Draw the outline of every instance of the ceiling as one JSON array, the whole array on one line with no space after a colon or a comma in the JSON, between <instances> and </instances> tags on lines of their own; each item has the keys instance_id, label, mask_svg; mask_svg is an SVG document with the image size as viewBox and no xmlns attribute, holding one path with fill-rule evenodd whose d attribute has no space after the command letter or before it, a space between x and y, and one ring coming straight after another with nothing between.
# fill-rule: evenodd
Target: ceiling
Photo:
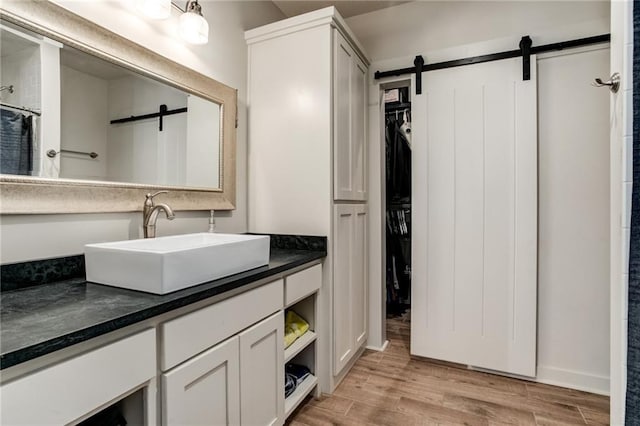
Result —
<instances>
[{"instance_id":1,"label":"ceiling","mask_svg":"<svg viewBox=\"0 0 640 426\"><path fill-rule=\"evenodd\" d=\"M410 1L390 1L368 0L348 0L328 1L306 0L273 0L273 3L288 17L299 15L308 12L330 6L335 6L341 15L345 18L363 14L409 2Z\"/></svg>"},{"instance_id":2,"label":"ceiling","mask_svg":"<svg viewBox=\"0 0 640 426\"><path fill-rule=\"evenodd\" d=\"M106 80L113 80L136 74L123 67L112 64L99 58L69 47L65 45L60 54L61 64L74 69L80 72L91 75L98 78Z\"/></svg>"}]
</instances>

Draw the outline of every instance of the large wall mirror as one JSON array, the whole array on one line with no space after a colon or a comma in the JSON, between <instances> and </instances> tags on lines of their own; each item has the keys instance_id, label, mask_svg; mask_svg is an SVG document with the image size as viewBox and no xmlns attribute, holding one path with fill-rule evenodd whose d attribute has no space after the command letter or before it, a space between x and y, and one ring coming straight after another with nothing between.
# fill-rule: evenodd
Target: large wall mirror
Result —
<instances>
[{"instance_id":1,"label":"large wall mirror","mask_svg":"<svg viewBox=\"0 0 640 426\"><path fill-rule=\"evenodd\" d=\"M145 193L160 189L170 190L163 199L178 210L233 209L235 202L235 131L237 95L235 90L144 48L47 1L27 0L4 0L0 7L0 209L3 214L137 211L141 209Z\"/></svg>"}]
</instances>

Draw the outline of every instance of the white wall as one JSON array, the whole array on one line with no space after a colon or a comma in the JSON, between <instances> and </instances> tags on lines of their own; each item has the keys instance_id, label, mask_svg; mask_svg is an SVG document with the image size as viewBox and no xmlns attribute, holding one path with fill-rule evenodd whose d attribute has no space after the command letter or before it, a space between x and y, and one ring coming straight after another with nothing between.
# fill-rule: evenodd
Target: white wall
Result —
<instances>
[{"instance_id":1,"label":"white wall","mask_svg":"<svg viewBox=\"0 0 640 426\"><path fill-rule=\"evenodd\" d=\"M530 35L536 45L601 34L609 32L609 2L488 2L415 2L351 18L346 21L374 60L370 72L411 66L415 55L421 54L428 63L515 49L522 35ZM608 262L602 248L590 246L586 252L592 275L585 281L582 274L567 283L568 266L557 260L541 257L539 284L540 299L538 345L539 365L546 381L601 392L608 392L606 343L608 339L606 320L609 313L607 291ZM380 167L384 151L377 131L380 127L379 81L373 80L369 96L370 128L370 194L381 191L383 180ZM561 235L553 235L554 227L541 228L541 247L570 244L575 231L608 220L602 209L578 215L574 224ZM580 141L574 139L563 141L561 146L551 146L561 134L570 134L572 123L541 115L539 133L553 136L541 141L557 161L556 154L561 153L564 159L569 158L569 149ZM558 204L559 194L554 193L540 193L540 204L548 210L541 212L548 224L566 221L571 214L579 211L580 203ZM544 60L540 67L539 85L547 92L553 74L562 69L563 78L585 58L566 59L558 58ZM378 244L370 246L370 294L382 297L379 287L385 278L380 264L384 262L382 247ZM383 241L382 235L384 215L381 206L377 212L372 197L370 208L370 239L371 243ZM594 330L591 323L572 317L569 325L559 322L567 312L566 306L587 310L600 326ZM540 179L550 183L559 179L562 170L551 164L540 164ZM586 182L604 205L608 205L608 192L592 178ZM571 188L585 166L569 163L565 171L572 179L564 184ZM370 330L381 330L384 320L374 308L370 313ZM589 236L591 245L606 238L601 230ZM584 159L592 161L597 153L605 153L606 145L601 145ZM381 346L383 337L370 334L369 343L373 346ZM599 174L607 173L606 162L608 157L604 155L599 164ZM588 87L572 90L572 97L593 89ZM600 64L598 70L602 72L602 57L590 60ZM575 362L569 356L577 351L581 354ZM554 102L544 93L540 93L548 104ZM406 80L410 75L382 81ZM597 77L583 69L581 76ZM380 301L371 298L372 306L379 306ZM555 208L562 208L562 215L556 215ZM575 264L577 257L567 257ZM561 374L574 369L573 374Z\"/></svg>"},{"instance_id":2,"label":"white wall","mask_svg":"<svg viewBox=\"0 0 640 426\"><path fill-rule=\"evenodd\" d=\"M61 66L61 96L60 103L61 119L64 124L61 128L61 148L82 152L95 152L99 155L95 160L88 156L64 153L60 154L60 178L104 180L107 172L107 137L108 115L108 85L107 81L66 66Z\"/></svg>"},{"instance_id":3,"label":"white wall","mask_svg":"<svg viewBox=\"0 0 640 426\"><path fill-rule=\"evenodd\" d=\"M601 48L580 53L559 54L538 58L539 193L538 204L539 229L538 246L538 380L553 384L568 385L605 394L609 391L609 217L609 98L607 90L594 88L590 84L594 77L609 74L609 48Z\"/></svg>"},{"instance_id":4,"label":"white wall","mask_svg":"<svg viewBox=\"0 0 640 426\"><path fill-rule=\"evenodd\" d=\"M609 1L484 1L475 1L419 1L349 18L347 22L374 61L429 53L437 50L506 37L530 35L534 38L534 45L542 41L549 35L572 24L586 22L594 20L601 21L609 16ZM587 36L595 33L586 31ZM425 55L425 60L430 63L429 58Z\"/></svg>"},{"instance_id":5,"label":"white wall","mask_svg":"<svg viewBox=\"0 0 640 426\"><path fill-rule=\"evenodd\" d=\"M39 44L34 44L12 54L2 56L2 73L0 76L0 85L13 85L14 89L13 94L7 90L1 92L2 101L15 105L38 109L41 107L41 81L39 73L40 71L40 53Z\"/></svg>"},{"instance_id":6,"label":"white wall","mask_svg":"<svg viewBox=\"0 0 640 426\"><path fill-rule=\"evenodd\" d=\"M143 19L135 11L135 2L115 1L76 1L56 0L59 4L117 33L234 88L238 88L237 179L237 202L235 211L216 213L217 230L224 232L245 232L247 217L246 196L246 105L247 49L244 37L245 30L282 19L283 15L271 2L251 1L202 1L203 12L210 25L210 40L208 45L194 47L183 44L176 35L177 31L178 11L173 10L171 20L157 22ZM141 213L60 215L5 215L1 217L0 234L0 262L5 263L82 253L84 243L132 238L141 235ZM160 218L158 226L158 235L207 230L208 212L178 212L175 220L170 222Z\"/></svg>"},{"instance_id":7,"label":"white wall","mask_svg":"<svg viewBox=\"0 0 640 426\"><path fill-rule=\"evenodd\" d=\"M611 424L617 425L624 423L625 414L627 346L627 324L630 221L632 182L633 142L633 122L632 99L633 75L633 2L626 0L613 0L611 6L611 73L618 71L621 75L621 87L619 93L611 95L611 113L612 119L610 128L611 170L611 266Z\"/></svg>"}]
</instances>

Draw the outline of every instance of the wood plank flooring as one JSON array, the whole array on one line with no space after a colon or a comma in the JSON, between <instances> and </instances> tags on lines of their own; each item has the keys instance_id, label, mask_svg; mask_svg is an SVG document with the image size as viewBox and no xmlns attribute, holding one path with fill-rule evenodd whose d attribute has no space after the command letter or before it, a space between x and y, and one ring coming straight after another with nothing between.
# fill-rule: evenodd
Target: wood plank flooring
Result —
<instances>
[{"instance_id":1,"label":"wood plank flooring","mask_svg":"<svg viewBox=\"0 0 640 426\"><path fill-rule=\"evenodd\" d=\"M287 422L289 426L344 425L488 425L605 425L609 423L609 397L467 370L464 366L409 356L410 325L400 320L387 320L387 337L390 343L385 352L366 351L333 394L324 396L317 400L309 399L291 415Z\"/></svg>"}]
</instances>

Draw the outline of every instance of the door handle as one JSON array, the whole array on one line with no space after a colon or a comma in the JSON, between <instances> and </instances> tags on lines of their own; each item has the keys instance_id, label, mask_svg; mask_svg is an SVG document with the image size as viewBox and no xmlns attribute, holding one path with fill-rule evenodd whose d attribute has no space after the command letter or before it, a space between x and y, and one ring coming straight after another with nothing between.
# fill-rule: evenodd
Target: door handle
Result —
<instances>
[{"instance_id":1,"label":"door handle","mask_svg":"<svg viewBox=\"0 0 640 426\"><path fill-rule=\"evenodd\" d=\"M603 87L607 86L612 93L617 93L619 89L620 85L620 73L614 73L608 81L603 81L599 78L596 78L592 85L592 86L597 87Z\"/></svg>"}]
</instances>

